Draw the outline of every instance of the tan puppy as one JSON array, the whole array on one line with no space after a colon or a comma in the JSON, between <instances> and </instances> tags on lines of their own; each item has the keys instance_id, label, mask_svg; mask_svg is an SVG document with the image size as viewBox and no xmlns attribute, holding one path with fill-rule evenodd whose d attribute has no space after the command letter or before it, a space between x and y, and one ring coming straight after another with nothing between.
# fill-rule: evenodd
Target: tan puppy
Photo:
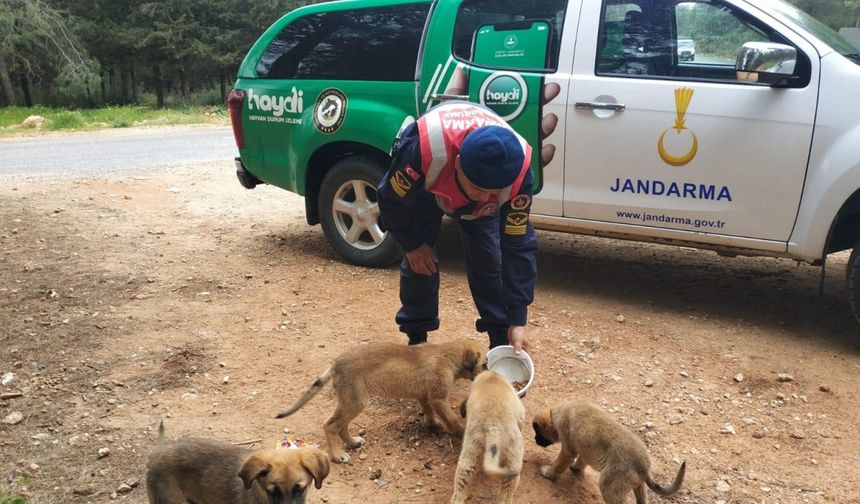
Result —
<instances>
[{"instance_id":1,"label":"tan puppy","mask_svg":"<svg viewBox=\"0 0 860 504\"><path fill-rule=\"evenodd\" d=\"M461 413L467 418L463 444L455 474L454 491L451 504L465 503L468 496L468 488L472 482L476 467L480 465L485 474L504 478L498 502L508 504L513 502L513 495L519 483L519 477L522 467L523 450L522 429L526 411L510 383L500 375L492 371L486 371L477 376L473 384L468 399L461 406Z\"/></svg>"},{"instance_id":2,"label":"tan puppy","mask_svg":"<svg viewBox=\"0 0 860 504\"><path fill-rule=\"evenodd\" d=\"M685 473L685 463L682 464L674 481L670 487L664 487L654 482L650 472L651 466L650 459L642 441L626 428L596 406L585 401L579 402L563 402L544 409L535 415L533 422L536 444L546 447L556 442L561 441L561 452L551 467L547 465L540 467L541 476L554 480L569 466L576 473L588 465L600 472L599 484L604 501L608 504L623 504L627 495L632 491L635 495L637 504L646 504L645 486L662 496L672 495L680 489Z\"/></svg>"},{"instance_id":3,"label":"tan puppy","mask_svg":"<svg viewBox=\"0 0 860 504\"><path fill-rule=\"evenodd\" d=\"M391 343L374 343L353 348L339 356L334 362L295 403L275 418L284 418L296 412L318 393L331 380L337 401L335 410L324 426L328 451L333 461L347 464L351 458L337 443L338 437L350 448L360 447L365 439L351 436L348 430L349 423L363 411L371 396L417 400L421 406L426 424L431 427L437 426L436 417L440 418L449 432L462 436L463 426L450 408L448 401L449 392L456 379L473 379L486 365L486 357L480 344L469 340L458 340L446 343L409 346Z\"/></svg>"},{"instance_id":4,"label":"tan puppy","mask_svg":"<svg viewBox=\"0 0 860 504\"><path fill-rule=\"evenodd\" d=\"M324 479L328 476L330 467L327 455L324 451L314 448L268 450L253 451L205 439L183 438L164 445L164 429L162 424L159 429L159 439L149 458L146 483L150 504L184 504L188 502L199 504L300 504L305 502L308 487L313 483L317 489L321 488Z\"/></svg>"}]
</instances>

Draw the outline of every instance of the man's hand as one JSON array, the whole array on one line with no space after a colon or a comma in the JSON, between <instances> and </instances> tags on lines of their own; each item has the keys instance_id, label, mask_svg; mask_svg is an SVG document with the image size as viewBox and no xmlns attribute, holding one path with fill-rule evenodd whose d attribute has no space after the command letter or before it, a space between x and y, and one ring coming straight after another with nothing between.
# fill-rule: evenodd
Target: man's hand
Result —
<instances>
[{"instance_id":1,"label":"man's hand","mask_svg":"<svg viewBox=\"0 0 860 504\"><path fill-rule=\"evenodd\" d=\"M525 326L510 326L508 330L508 338L510 343L514 348L517 354L524 350L531 356L531 350L526 331Z\"/></svg>"},{"instance_id":2,"label":"man's hand","mask_svg":"<svg viewBox=\"0 0 860 504\"><path fill-rule=\"evenodd\" d=\"M414 250L406 253L406 257L412 271L418 274L430 276L437 272L437 267L438 259L432 247L424 242L421 246Z\"/></svg>"}]
</instances>

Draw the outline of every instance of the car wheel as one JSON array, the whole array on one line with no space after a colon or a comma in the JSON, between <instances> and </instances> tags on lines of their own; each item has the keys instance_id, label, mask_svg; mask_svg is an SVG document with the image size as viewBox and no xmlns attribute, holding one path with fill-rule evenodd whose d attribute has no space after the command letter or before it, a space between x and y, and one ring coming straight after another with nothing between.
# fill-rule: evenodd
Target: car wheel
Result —
<instances>
[{"instance_id":1,"label":"car wheel","mask_svg":"<svg viewBox=\"0 0 860 504\"><path fill-rule=\"evenodd\" d=\"M319 209L321 225L327 239L336 252L349 262L358 265L372 267L385 267L398 260L402 252L392 236L381 229L377 199L377 185L386 172L386 168L383 164L368 157L357 156L342 160L334 165L326 175L320 188L319 201Z\"/></svg>"},{"instance_id":2,"label":"car wheel","mask_svg":"<svg viewBox=\"0 0 860 504\"><path fill-rule=\"evenodd\" d=\"M849 258L847 265L846 275L848 286L850 306L857 320L860 321L860 243L853 250Z\"/></svg>"}]
</instances>

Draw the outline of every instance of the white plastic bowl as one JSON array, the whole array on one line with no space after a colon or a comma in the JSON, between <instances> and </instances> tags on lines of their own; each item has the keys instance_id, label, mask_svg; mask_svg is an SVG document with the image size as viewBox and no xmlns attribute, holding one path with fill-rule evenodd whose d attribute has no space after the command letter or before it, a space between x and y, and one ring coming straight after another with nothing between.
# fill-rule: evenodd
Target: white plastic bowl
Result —
<instances>
[{"instance_id":1,"label":"white plastic bowl","mask_svg":"<svg viewBox=\"0 0 860 504\"><path fill-rule=\"evenodd\" d=\"M525 387L515 393L521 398L530 387L534 378L534 364L527 352L523 351L519 354L516 354L513 346L507 345L492 348L487 354L487 368L501 375L513 384L513 382L525 383Z\"/></svg>"}]
</instances>

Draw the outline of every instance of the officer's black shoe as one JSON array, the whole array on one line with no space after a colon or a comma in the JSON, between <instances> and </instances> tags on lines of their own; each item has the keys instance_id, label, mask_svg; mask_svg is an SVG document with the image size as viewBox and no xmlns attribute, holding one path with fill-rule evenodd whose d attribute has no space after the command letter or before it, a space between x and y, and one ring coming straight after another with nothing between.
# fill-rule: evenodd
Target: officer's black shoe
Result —
<instances>
[{"instance_id":1,"label":"officer's black shoe","mask_svg":"<svg viewBox=\"0 0 860 504\"><path fill-rule=\"evenodd\" d=\"M423 344L427 342L427 332L421 332L419 333L408 333L408 338L409 340L408 345L418 345Z\"/></svg>"},{"instance_id":2,"label":"officer's black shoe","mask_svg":"<svg viewBox=\"0 0 860 504\"><path fill-rule=\"evenodd\" d=\"M499 346L505 345L509 345L509 340L507 335L507 331L489 331L489 348L492 349Z\"/></svg>"}]
</instances>

